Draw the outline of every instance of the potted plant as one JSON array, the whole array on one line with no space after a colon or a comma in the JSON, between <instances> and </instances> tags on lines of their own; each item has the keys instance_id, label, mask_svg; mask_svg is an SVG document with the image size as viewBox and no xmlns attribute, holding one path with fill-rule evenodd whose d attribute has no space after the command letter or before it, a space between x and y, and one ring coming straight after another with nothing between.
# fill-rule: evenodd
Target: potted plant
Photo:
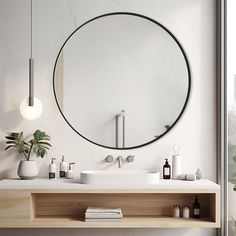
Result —
<instances>
[{"instance_id":1,"label":"potted plant","mask_svg":"<svg viewBox=\"0 0 236 236\"><path fill-rule=\"evenodd\" d=\"M32 139L28 141L26 141L24 137L23 132L17 133L13 132L13 133L9 132L6 136L6 141L7 147L4 149L7 150L11 148L15 148L18 152L19 154L23 154L26 160L21 160L18 167L18 176L22 179L34 179L38 174L39 173L37 165L35 161L31 159L32 153L34 153L37 157L41 157L42 159L46 154L48 149L49 150L51 146L49 142L51 137L44 132L40 130L36 130L33 135Z\"/></svg>"}]
</instances>

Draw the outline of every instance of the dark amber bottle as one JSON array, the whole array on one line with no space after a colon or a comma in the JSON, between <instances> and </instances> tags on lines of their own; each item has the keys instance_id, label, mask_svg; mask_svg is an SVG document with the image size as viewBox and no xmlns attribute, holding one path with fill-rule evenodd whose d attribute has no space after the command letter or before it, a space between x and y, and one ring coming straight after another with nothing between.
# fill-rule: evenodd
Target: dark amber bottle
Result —
<instances>
[{"instance_id":1,"label":"dark amber bottle","mask_svg":"<svg viewBox=\"0 0 236 236\"><path fill-rule=\"evenodd\" d=\"M163 167L163 179L170 179L171 177L171 168L168 162L168 159L167 158L165 159L166 161Z\"/></svg>"},{"instance_id":2,"label":"dark amber bottle","mask_svg":"<svg viewBox=\"0 0 236 236\"><path fill-rule=\"evenodd\" d=\"M193 218L200 218L200 204L197 197L196 195L195 200L193 204Z\"/></svg>"}]
</instances>

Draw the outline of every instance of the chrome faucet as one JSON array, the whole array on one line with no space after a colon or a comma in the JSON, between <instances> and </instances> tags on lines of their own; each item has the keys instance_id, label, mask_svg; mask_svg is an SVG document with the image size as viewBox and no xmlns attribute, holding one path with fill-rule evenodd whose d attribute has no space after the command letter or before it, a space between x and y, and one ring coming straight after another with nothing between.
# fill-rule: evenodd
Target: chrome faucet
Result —
<instances>
[{"instance_id":1,"label":"chrome faucet","mask_svg":"<svg viewBox=\"0 0 236 236\"><path fill-rule=\"evenodd\" d=\"M118 163L118 167L121 168L122 160L123 162L123 157L122 156L118 156L117 159Z\"/></svg>"}]
</instances>

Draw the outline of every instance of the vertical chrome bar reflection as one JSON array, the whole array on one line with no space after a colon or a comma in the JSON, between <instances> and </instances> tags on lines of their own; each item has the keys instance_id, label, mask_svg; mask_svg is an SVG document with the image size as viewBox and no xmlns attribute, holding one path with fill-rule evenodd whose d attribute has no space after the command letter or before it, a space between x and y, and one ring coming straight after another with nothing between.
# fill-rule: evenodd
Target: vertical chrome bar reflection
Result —
<instances>
[{"instance_id":1,"label":"vertical chrome bar reflection","mask_svg":"<svg viewBox=\"0 0 236 236\"><path fill-rule=\"evenodd\" d=\"M123 147L124 149L125 145L125 111L123 110L122 109L121 113L117 114L116 117L116 148L119 148Z\"/></svg>"},{"instance_id":2,"label":"vertical chrome bar reflection","mask_svg":"<svg viewBox=\"0 0 236 236\"><path fill-rule=\"evenodd\" d=\"M123 141L122 139L123 143L123 148L125 148L125 112L126 111L122 110L122 114L123 118L122 126L123 130L122 129L123 133Z\"/></svg>"},{"instance_id":3,"label":"vertical chrome bar reflection","mask_svg":"<svg viewBox=\"0 0 236 236\"><path fill-rule=\"evenodd\" d=\"M118 131L118 123L119 115L116 115L115 119L116 117L116 148L118 148L118 138L119 140Z\"/></svg>"}]
</instances>

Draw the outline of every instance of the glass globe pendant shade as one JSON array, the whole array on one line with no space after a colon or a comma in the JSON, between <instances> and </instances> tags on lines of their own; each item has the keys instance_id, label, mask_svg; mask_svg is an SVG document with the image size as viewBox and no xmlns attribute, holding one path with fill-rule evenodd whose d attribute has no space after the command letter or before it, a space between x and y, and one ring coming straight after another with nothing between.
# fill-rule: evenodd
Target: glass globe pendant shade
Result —
<instances>
[{"instance_id":1,"label":"glass globe pendant shade","mask_svg":"<svg viewBox=\"0 0 236 236\"><path fill-rule=\"evenodd\" d=\"M29 103L29 98L25 98L24 101L23 99L20 105L20 111L22 115L25 119L32 120L34 120L40 117L42 113L43 109L43 107L41 101L35 97L34 98L34 102L33 106L30 106Z\"/></svg>"}]
</instances>

